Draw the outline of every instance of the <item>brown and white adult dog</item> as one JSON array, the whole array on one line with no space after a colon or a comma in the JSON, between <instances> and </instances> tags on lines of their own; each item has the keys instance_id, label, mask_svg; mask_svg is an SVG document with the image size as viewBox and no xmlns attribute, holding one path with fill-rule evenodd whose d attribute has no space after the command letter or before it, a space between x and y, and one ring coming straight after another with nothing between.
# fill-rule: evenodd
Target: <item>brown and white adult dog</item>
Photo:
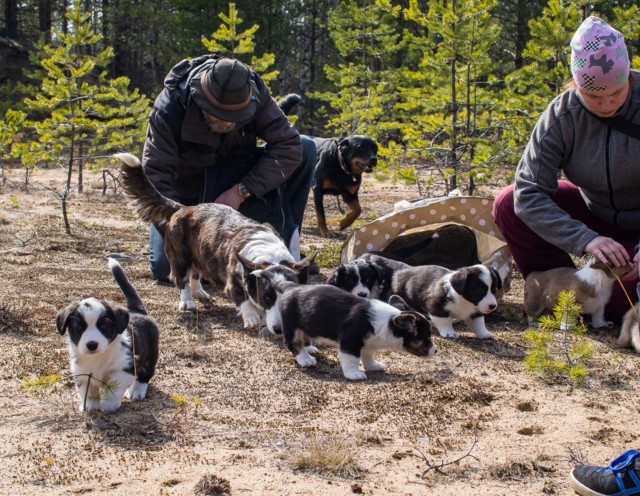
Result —
<instances>
[{"instance_id":1,"label":"brown and white adult dog","mask_svg":"<svg viewBox=\"0 0 640 496\"><path fill-rule=\"evenodd\" d=\"M228 206L214 203L205 203L192 206L185 206L160 194L148 179L137 157L126 153L113 155L122 160L123 187L128 196L134 199L134 205L142 220L153 223L164 238L165 252L171 267L171 279L180 289L180 310L192 310L196 307L193 296L203 299L209 297L200 284L199 277L200 272L210 281L223 287L226 294L230 296L243 319L244 327L255 327L261 322L264 312L258 302L255 279L238 260L237 254L262 268L278 265L282 266L287 279L300 283L307 283L309 266L316 255L311 255L297 263L273 227L250 219Z\"/></svg>"},{"instance_id":2,"label":"brown and white adult dog","mask_svg":"<svg viewBox=\"0 0 640 496\"><path fill-rule=\"evenodd\" d=\"M596 328L607 327L607 323L604 319L604 309L611 295L616 275L620 277L631 270L632 266L628 264L620 267L605 264L592 258L584 267L578 270L570 267L561 267L543 271L530 273L525 280L524 291L524 309L529 319L533 320L542 315L553 313L553 308L557 305L559 293L563 290L574 291L576 303L580 304L584 314L591 315L591 327Z\"/></svg>"}]
</instances>

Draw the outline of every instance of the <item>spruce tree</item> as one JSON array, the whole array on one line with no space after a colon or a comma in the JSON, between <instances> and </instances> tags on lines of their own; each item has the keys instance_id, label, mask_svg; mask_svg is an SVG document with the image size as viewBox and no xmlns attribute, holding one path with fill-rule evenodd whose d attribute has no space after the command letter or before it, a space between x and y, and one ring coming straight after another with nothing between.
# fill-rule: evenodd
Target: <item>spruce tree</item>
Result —
<instances>
[{"instance_id":1,"label":"spruce tree","mask_svg":"<svg viewBox=\"0 0 640 496\"><path fill-rule=\"evenodd\" d=\"M114 55L110 46L93 56L102 35L93 32L89 13L82 13L79 0L75 0L74 5L68 9L66 16L71 26L67 33L55 31L55 37L60 44L43 46L44 55L40 62L44 70L44 77L37 93L33 99L25 99L26 106L31 113L43 117L26 122L35 132L36 137L20 157L26 166L42 163L53 164L63 167L67 173L66 183L62 191L55 191L62 203L62 214L66 233L71 234L67 211L67 200L71 187L71 180L74 169L78 171L78 192L83 192L82 175L84 167L115 149L134 148L143 141L146 117L149 109L149 101L135 90L129 93L127 77L108 80L104 69Z\"/></svg>"},{"instance_id":2,"label":"spruce tree","mask_svg":"<svg viewBox=\"0 0 640 496\"><path fill-rule=\"evenodd\" d=\"M244 21L239 15L235 2L229 2L229 14L220 13L219 16L223 22L216 31L211 34L211 39L202 37L202 42L209 51L226 57L239 59L251 57L250 63L247 60L247 65L260 74L267 85L278 77L278 71L266 72L275 62L275 55L271 53L265 53L262 57L258 57L254 54L255 50L255 44L254 35L260 27L256 24L243 32L238 32L238 26Z\"/></svg>"}]
</instances>

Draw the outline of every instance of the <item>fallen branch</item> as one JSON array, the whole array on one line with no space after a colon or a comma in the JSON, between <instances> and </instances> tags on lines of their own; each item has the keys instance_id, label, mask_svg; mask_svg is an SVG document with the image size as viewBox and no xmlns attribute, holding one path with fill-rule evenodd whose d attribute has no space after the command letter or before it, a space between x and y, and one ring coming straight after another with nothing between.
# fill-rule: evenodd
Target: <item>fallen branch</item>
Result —
<instances>
[{"instance_id":1,"label":"fallen branch","mask_svg":"<svg viewBox=\"0 0 640 496\"><path fill-rule=\"evenodd\" d=\"M412 448L418 451L419 455L412 453L409 455L421 458L426 463L427 467L423 472L420 477L424 479L426 475L429 471L434 470L442 475L444 473L440 470L444 467L450 465L455 464L468 457L472 458L479 462L480 460L476 457L470 454L474 448L478 440L476 436L472 445L467 452L467 453L456 459L449 462L443 462L436 465L432 465L429 461L427 457L419 448L413 447Z\"/></svg>"}]
</instances>

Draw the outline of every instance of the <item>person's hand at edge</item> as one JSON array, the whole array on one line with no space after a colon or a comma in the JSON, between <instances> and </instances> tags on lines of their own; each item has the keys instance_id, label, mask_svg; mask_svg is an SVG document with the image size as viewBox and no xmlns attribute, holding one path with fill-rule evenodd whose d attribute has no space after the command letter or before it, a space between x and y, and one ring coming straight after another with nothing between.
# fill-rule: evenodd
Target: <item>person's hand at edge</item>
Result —
<instances>
[{"instance_id":1,"label":"person's hand at edge","mask_svg":"<svg viewBox=\"0 0 640 496\"><path fill-rule=\"evenodd\" d=\"M240 205L245 200L239 194L237 185L235 185L230 188L217 197L214 203L226 205L238 211Z\"/></svg>"}]
</instances>

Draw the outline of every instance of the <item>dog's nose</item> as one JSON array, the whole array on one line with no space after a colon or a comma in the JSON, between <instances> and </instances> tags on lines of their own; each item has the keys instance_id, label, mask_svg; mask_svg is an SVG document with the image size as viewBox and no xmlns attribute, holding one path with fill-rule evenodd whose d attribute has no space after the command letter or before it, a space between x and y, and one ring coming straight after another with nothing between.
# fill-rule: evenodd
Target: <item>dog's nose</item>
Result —
<instances>
[{"instance_id":1,"label":"dog's nose","mask_svg":"<svg viewBox=\"0 0 640 496\"><path fill-rule=\"evenodd\" d=\"M366 298L368 297L368 293L364 292L359 292L357 296L364 297L362 298Z\"/></svg>"},{"instance_id":2,"label":"dog's nose","mask_svg":"<svg viewBox=\"0 0 640 496\"><path fill-rule=\"evenodd\" d=\"M377 163L377 159L376 157L372 157L370 160L370 164L372 167L376 165Z\"/></svg>"},{"instance_id":3,"label":"dog's nose","mask_svg":"<svg viewBox=\"0 0 640 496\"><path fill-rule=\"evenodd\" d=\"M90 341L86 343L86 347L89 351L93 352L97 350L98 346L98 343L94 341Z\"/></svg>"},{"instance_id":4,"label":"dog's nose","mask_svg":"<svg viewBox=\"0 0 640 496\"><path fill-rule=\"evenodd\" d=\"M490 310L492 311L496 309L497 307L497 305L495 304L490 304L489 307Z\"/></svg>"}]
</instances>

